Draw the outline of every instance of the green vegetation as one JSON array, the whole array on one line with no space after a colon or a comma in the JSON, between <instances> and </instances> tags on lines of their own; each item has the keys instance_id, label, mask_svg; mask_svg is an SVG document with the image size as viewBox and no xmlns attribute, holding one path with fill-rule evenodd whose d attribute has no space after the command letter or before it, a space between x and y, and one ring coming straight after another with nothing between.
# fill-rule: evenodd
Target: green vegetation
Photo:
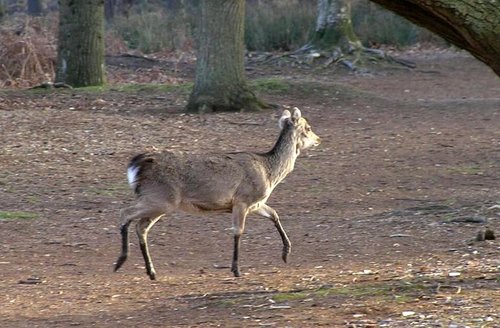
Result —
<instances>
[{"instance_id":1,"label":"green vegetation","mask_svg":"<svg viewBox=\"0 0 500 328\"><path fill-rule=\"evenodd\" d=\"M276 77L277 78L264 78L252 80L249 82L251 89L257 92L267 94L284 94L290 92L298 94L302 94L306 97L313 95L329 96L342 95L343 98L370 99L375 98L373 97L379 98L379 96L348 86L334 83L326 83L309 80L288 80Z\"/></svg>"},{"instance_id":2,"label":"green vegetation","mask_svg":"<svg viewBox=\"0 0 500 328\"><path fill-rule=\"evenodd\" d=\"M357 298L374 297L379 297L387 301L395 301L399 303L404 303L413 301L416 297L429 292L429 288L418 282L403 282L396 285L380 283L360 284L355 284L340 286L322 287L318 289L309 291L295 291L279 293L273 296L272 299L276 302L282 302L298 300L302 300L310 298L321 298L338 296L343 297Z\"/></svg>"},{"instance_id":3,"label":"green vegetation","mask_svg":"<svg viewBox=\"0 0 500 328\"><path fill-rule=\"evenodd\" d=\"M190 81L189 83L177 84L174 85L170 84L146 83L137 83L114 85L92 86L71 89L71 93L96 94L106 93L112 91L131 93L137 93L141 92L150 93L177 92L188 95L194 85ZM56 89L40 88L35 89L30 89L25 91L35 94L45 94L53 92L61 93L66 91L63 89L58 89L54 91ZM0 90L0 93L8 94L9 90Z\"/></svg>"},{"instance_id":4,"label":"green vegetation","mask_svg":"<svg viewBox=\"0 0 500 328\"><path fill-rule=\"evenodd\" d=\"M280 78L265 78L263 79L259 79L251 81L250 84L251 88L256 91L271 94L278 94L287 92L289 90L290 86L286 81Z\"/></svg>"},{"instance_id":5,"label":"green vegetation","mask_svg":"<svg viewBox=\"0 0 500 328\"><path fill-rule=\"evenodd\" d=\"M115 86L112 86L111 89L121 92L149 92L153 93L160 92L179 92L187 95L193 87L193 83L186 83L175 85L160 84L156 84L150 83L152 84L127 84Z\"/></svg>"},{"instance_id":6,"label":"green vegetation","mask_svg":"<svg viewBox=\"0 0 500 328\"><path fill-rule=\"evenodd\" d=\"M30 219L34 219L38 218L38 214L29 212L17 211L0 211L0 220L17 220Z\"/></svg>"},{"instance_id":7,"label":"green vegetation","mask_svg":"<svg viewBox=\"0 0 500 328\"><path fill-rule=\"evenodd\" d=\"M272 297L273 301L278 302L283 302L297 300L301 300L306 299L312 296L312 293L304 292L286 292L284 293L279 293L275 295Z\"/></svg>"},{"instance_id":8,"label":"green vegetation","mask_svg":"<svg viewBox=\"0 0 500 328\"><path fill-rule=\"evenodd\" d=\"M217 299L215 300L209 300L197 306L196 308L201 309L208 308L206 307L215 308L223 308L230 307L235 305L235 300L229 299Z\"/></svg>"},{"instance_id":9,"label":"green vegetation","mask_svg":"<svg viewBox=\"0 0 500 328\"><path fill-rule=\"evenodd\" d=\"M469 165L465 165L457 166L447 167L447 171L451 173L467 175L472 175L481 174L483 170L480 166L473 164Z\"/></svg>"},{"instance_id":10,"label":"green vegetation","mask_svg":"<svg viewBox=\"0 0 500 328\"><path fill-rule=\"evenodd\" d=\"M91 86L83 87L72 89L73 92L92 93L103 93L109 91L109 86L107 85L102 85L98 86Z\"/></svg>"},{"instance_id":11,"label":"green vegetation","mask_svg":"<svg viewBox=\"0 0 500 328\"><path fill-rule=\"evenodd\" d=\"M193 83L187 83L175 85L166 84L150 83L134 83L130 84L125 84L109 86L101 87L88 87L75 89L78 91L93 93L102 93L110 91L115 91L127 93L136 93L141 92L150 93L179 92L188 94L193 87Z\"/></svg>"}]
</instances>

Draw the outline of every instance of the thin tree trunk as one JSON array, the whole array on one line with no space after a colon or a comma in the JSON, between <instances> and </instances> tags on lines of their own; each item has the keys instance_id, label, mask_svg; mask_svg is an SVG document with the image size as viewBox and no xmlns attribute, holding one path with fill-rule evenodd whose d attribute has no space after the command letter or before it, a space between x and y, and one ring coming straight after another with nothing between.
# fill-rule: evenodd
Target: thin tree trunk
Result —
<instances>
[{"instance_id":1,"label":"thin tree trunk","mask_svg":"<svg viewBox=\"0 0 500 328\"><path fill-rule=\"evenodd\" d=\"M104 8L105 14L105 18L107 22L108 22L112 21L115 15L115 11L116 5L117 0L105 0L105 10Z\"/></svg>"},{"instance_id":2,"label":"thin tree trunk","mask_svg":"<svg viewBox=\"0 0 500 328\"><path fill-rule=\"evenodd\" d=\"M246 83L244 67L244 46L243 41L245 0L211 0L201 2L201 22L199 27L196 75L194 88L191 94L186 110L192 112L237 111L252 111L261 109L262 104L250 90Z\"/></svg>"},{"instance_id":3,"label":"thin tree trunk","mask_svg":"<svg viewBox=\"0 0 500 328\"><path fill-rule=\"evenodd\" d=\"M424 0L405 0L401 1L379 0L370 0L376 3L437 34L453 44L468 51L477 58L492 68L495 73L500 76L500 1L496 0L488 1L466 0L438 0L434 1Z\"/></svg>"},{"instance_id":4,"label":"thin tree trunk","mask_svg":"<svg viewBox=\"0 0 500 328\"><path fill-rule=\"evenodd\" d=\"M6 13L6 11L5 0L0 0L0 23L4 17Z\"/></svg>"},{"instance_id":5,"label":"thin tree trunk","mask_svg":"<svg viewBox=\"0 0 500 328\"><path fill-rule=\"evenodd\" d=\"M101 85L105 83L104 68L104 0L88 0L84 1L64 0L59 0L60 13L58 47L58 59L56 77L56 82L65 83L75 87Z\"/></svg>"}]
</instances>

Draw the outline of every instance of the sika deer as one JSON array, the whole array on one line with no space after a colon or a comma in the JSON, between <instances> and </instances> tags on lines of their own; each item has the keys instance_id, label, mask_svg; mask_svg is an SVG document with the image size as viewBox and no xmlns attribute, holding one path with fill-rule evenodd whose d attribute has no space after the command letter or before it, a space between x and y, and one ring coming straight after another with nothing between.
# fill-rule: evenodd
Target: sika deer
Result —
<instances>
[{"instance_id":1,"label":"sika deer","mask_svg":"<svg viewBox=\"0 0 500 328\"><path fill-rule=\"evenodd\" d=\"M221 212L232 213L234 246L231 270L236 277L240 277L239 258L240 238L244 230L246 216L252 213L268 218L273 222L281 237L283 244L282 259L286 262L291 249L291 244L281 224L277 212L265 203L275 187L293 170L295 161L301 150L320 144L320 139L312 130L306 119L302 117L299 109L295 108L292 114L285 109L279 121L281 132L275 146L267 153L240 152L212 155L180 155L169 152L138 155L132 159L128 167L128 180L138 197L137 203L121 211L121 230L122 243L121 254L115 265L116 272L127 259L129 245L128 238L128 228L132 221L137 220L136 229L148 276L154 281L156 274L149 252L147 238L148 232L161 217L176 210L202 214L210 212Z\"/></svg>"}]
</instances>

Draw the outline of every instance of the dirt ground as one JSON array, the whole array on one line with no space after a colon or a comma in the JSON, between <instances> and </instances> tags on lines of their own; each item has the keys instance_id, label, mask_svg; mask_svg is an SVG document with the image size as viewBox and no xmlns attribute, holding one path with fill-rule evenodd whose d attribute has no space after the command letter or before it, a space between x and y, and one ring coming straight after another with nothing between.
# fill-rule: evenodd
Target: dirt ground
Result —
<instances>
[{"instance_id":1,"label":"dirt ground","mask_svg":"<svg viewBox=\"0 0 500 328\"><path fill-rule=\"evenodd\" d=\"M403 53L418 64L416 70L388 67L357 75L335 67L309 69L282 64L248 64L248 78L271 78L259 88L261 98L279 105L279 109L261 113L189 115L181 113L189 91L181 87L168 90L149 88L73 91L0 91L0 108L0 323L1 327L448 327L500 327L499 291L500 245L500 81L489 69L464 53ZM159 280L148 280L134 233L131 237L131 253L126 264L115 274L112 266L119 253L119 210L134 200L126 182L125 169L130 157L145 150L175 149L192 152L250 150L269 150L278 135L277 120L284 106L299 106L323 142L320 146L301 155L294 170L274 192L268 202L279 213L293 245L288 265L281 262L281 240L271 222L252 216L248 220L241 253L242 278L234 278L229 271L232 248L230 216L196 217L180 213L159 221L150 234L150 245ZM110 64L110 76L164 77L180 82L192 80L193 62L177 65L156 63L147 68L116 61ZM488 230L495 232L497 240L476 240Z\"/></svg>"}]
</instances>

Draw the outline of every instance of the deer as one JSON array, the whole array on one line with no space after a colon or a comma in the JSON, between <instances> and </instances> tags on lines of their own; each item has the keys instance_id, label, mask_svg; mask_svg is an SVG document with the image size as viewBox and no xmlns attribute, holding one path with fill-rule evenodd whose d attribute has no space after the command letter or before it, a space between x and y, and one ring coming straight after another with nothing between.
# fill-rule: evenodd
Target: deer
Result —
<instances>
[{"instance_id":1,"label":"deer","mask_svg":"<svg viewBox=\"0 0 500 328\"><path fill-rule=\"evenodd\" d=\"M230 213L232 217L232 229L234 242L231 271L236 278L241 276L239 264L240 240L245 228L245 222L248 215L252 214L271 219L283 242L282 259L286 264L291 250L291 243L276 211L266 203L276 186L293 170L297 158L302 150L320 145L320 139L312 130L310 125L297 107L291 113L287 108L283 111L278 124L281 130L278 139L270 151L264 153L248 152L233 152L217 154L202 154L176 153L167 151L139 154L132 158L127 169L128 182L137 196L135 204L120 210L121 253L115 264L115 272L123 265L127 258L129 249L129 225L136 220L136 231L147 274L151 280L156 280L156 272L150 255L148 243L148 232L161 218L176 211L182 211L199 215L213 213Z\"/></svg>"}]
</instances>

